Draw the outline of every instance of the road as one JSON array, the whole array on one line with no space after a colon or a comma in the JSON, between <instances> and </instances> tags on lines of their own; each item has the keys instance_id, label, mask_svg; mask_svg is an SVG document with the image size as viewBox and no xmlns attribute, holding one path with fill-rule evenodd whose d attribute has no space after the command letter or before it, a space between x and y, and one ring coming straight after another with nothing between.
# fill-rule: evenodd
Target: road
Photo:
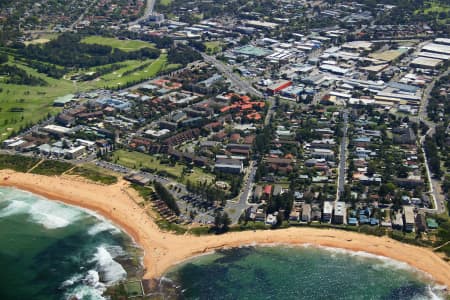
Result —
<instances>
[{"instance_id":1,"label":"road","mask_svg":"<svg viewBox=\"0 0 450 300\"><path fill-rule=\"evenodd\" d=\"M273 98L274 97L268 97L267 100L269 103L269 108L266 115L264 122L264 126L269 126L273 115L275 113L276 105L275 107L275 102Z\"/></svg>"},{"instance_id":2,"label":"road","mask_svg":"<svg viewBox=\"0 0 450 300\"><path fill-rule=\"evenodd\" d=\"M429 192L432 199L434 203L434 209L423 209L428 212L440 214L446 212L445 203L446 199L441 189L441 181L432 178L431 173L428 166L428 159L426 155L425 151L423 151L424 155L424 160L427 176L429 183ZM429 130L425 134L420 137L420 143L423 150L426 136L431 136L435 133L436 123L433 122L427 119L427 108L430 95L437 81L441 78L450 74L450 70L447 70L432 81L423 92L421 103L419 110L419 114L418 119L423 122L428 126Z\"/></svg>"},{"instance_id":3,"label":"road","mask_svg":"<svg viewBox=\"0 0 450 300\"><path fill-rule=\"evenodd\" d=\"M428 135L433 135L435 131L436 124L435 123L428 120L427 109L428 103L430 96L431 92L433 89L437 81L439 81L441 78L446 76L450 74L450 70L447 70L447 71L443 73L437 77L427 86L422 95L422 98L419 110L419 117L418 115L419 120L425 123L431 130L432 131L427 132L425 136Z\"/></svg>"},{"instance_id":4,"label":"road","mask_svg":"<svg viewBox=\"0 0 450 300\"><path fill-rule=\"evenodd\" d=\"M68 31L73 31L75 26L79 23L84 19L84 17L94 5L98 3L98 1L92 1L86 8L83 12L74 23L71 24L68 29L70 30Z\"/></svg>"},{"instance_id":5,"label":"road","mask_svg":"<svg viewBox=\"0 0 450 300\"><path fill-rule=\"evenodd\" d=\"M79 23L84 19L84 17L94 5L98 3L98 1L92 1L85 9L82 13L77 19L77 20L72 23L67 29L69 31L73 31L75 26ZM24 33L29 34L44 34L53 33L56 31L52 30L44 29L46 30L30 30L24 31Z\"/></svg>"},{"instance_id":6,"label":"road","mask_svg":"<svg viewBox=\"0 0 450 300\"><path fill-rule=\"evenodd\" d=\"M226 76L229 79L233 86L237 88L241 92L247 93L259 97L263 97L263 94L252 86L250 83L243 79L238 76L233 72L231 67L218 60L214 57L201 52L199 52L202 56L205 61L215 66L218 70L220 72Z\"/></svg>"},{"instance_id":7,"label":"road","mask_svg":"<svg viewBox=\"0 0 450 300\"><path fill-rule=\"evenodd\" d=\"M255 161L251 161L248 170L247 174L244 179L244 185L241 191L236 200L239 201L232 200L228 200L226 206L226 210L232 220L232 224L237 224L239 219L242 214L244 210L253 205L248 203L248 200L250 196L252 191L257 167L257 163Z\"/></svg>"},{"instance_id":8,"label":"road","mask_svg":"<svg viewBox=\"0 0 450 300\"><path fill-rule=\"evenodd\" d=\"M153 14L154 10L155 0L147 0L146 2L146 6L144 12L144 14L139 18L135 20L128 23L128 26L131 26L139 24L142 21L146 20L149 16Z\"/></svg>"},{"instance_id":9,"label":"road","mask_svg":"<svg viewBox=\"0 0 450 300\"><path fill-rule=\"evenodd\" d=\"M346 174L346 161L347 156L346 154L347 146L347 142L348 120L348 111L345 109L343 112L344 127L343 128L343 136L341 140L340 149L339 159L338 178L338 184L337 195L336 200L339 200L342 195L344 191Z\"/></svg>"}]
</instances>

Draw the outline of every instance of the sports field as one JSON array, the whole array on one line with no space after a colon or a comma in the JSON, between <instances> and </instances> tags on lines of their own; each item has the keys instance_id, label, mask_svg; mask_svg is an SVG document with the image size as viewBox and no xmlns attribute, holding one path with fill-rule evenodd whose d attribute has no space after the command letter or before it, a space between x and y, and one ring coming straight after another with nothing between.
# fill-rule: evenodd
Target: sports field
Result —
<instances>
[{"instance_id":1,"label":"sports field","mask_svg":"<svg viewBox=\"0 0 450 300\"><path fill-rule=\"evenodd\" d=\"M171 175L172 177L176 177L178 181L185 182L189 179L191 182L210 181L214 180L214 176L210 174L206 173L200 168L193 168L193 173L186 173L183 177L182 174L184 165L177 163L173 165L162 163L158 157L151 155L146 154L139 152L133 152L122 150L118 150L114 152L113 161L118 164L127 167L135 169L147 168L152 170L165 172Z\"/></svg>"},{"instance_id":2,"label":"sports field","mask_svg":"<svg viewBox=\"0 0 450 300\"><path fill-rule=\"evenodd\" d=\"M204 44L206 48L206 52L212 54L218 53L218 52L222 51L222 42L218 41L211 41L209 42L205 42Z\"/></svg>"}]
</instances>

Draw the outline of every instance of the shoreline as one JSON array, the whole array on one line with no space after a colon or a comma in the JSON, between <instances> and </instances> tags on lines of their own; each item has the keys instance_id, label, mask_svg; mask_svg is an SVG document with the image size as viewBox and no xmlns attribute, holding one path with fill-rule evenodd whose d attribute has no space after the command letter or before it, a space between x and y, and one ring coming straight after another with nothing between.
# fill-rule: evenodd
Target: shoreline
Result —
<instances>
[{"instance_id":1,"label":"shoreline","mask_svg":"<svg viewBox=\"0 0 450 300\"><path fill-rule=\"evenodd\" d=\"M238 246L226 246L208 251L203 253L199 253L176 262L166 269L166 273L175 269L184 264L201 257L214 254L219 250L225 250L239 248L266 247L277 247L294 248L298 249L303 248L310 248L322 250L332 253L334 252L341 253L354 257L362 257L391 262L399 265L393 268L396 268L410 271L418 274L420 278L425 278L431 281L439 289L441 289L448 294L450 293L448 286L439 284L430 273L421 270L405 262L393 259L389 257L371 253L364 251L357 251L344 248L324 246L316 244L306 243L300 243L296 244L292 243L260 243L257 242L249 244L242 244ZM164 277L165 273L160 276Z\"/></svg>"},{"instance_id":2,"label":"shoreline","mask_svg":"<svg viewBox=\"0 0 450 300\"><path fill-rule=\"evenodd\" d=\"M84 208L95 212L116 224L132 238L143 251L144 279L153 279L161 277L172 267L199 255L203 255L219 249L256 245L268 246L277 244L298 246L309 244L313 246L334 248L357 252L363 252L405 263L410 266L430 276L436 283L450 287L450 263L445 261L430 249L402 243L387 237L378 237L334 229L320 229L307 227L273 230L234 232L218 235L197 236L191 235L177 235L161 231L151 218L132 198L140 198L136 191L128 187L129 183L120 179L117 184L108 186L77 180L70 176L52 177L40 175L23 173L7 170L0 170L0 186L12 187L31 192L49 199Z\"/></svg>"}]
</instances>

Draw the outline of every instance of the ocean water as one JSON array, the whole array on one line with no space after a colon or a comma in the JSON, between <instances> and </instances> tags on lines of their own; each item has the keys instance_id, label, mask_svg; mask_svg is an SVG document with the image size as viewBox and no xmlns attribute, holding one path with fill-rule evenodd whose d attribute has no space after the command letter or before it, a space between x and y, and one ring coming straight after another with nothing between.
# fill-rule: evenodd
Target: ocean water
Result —
<instances>
[{"instance_id":1,"label":"ocean water","mask_svg":"<svg viewBox=\"0 0 450 300\"><path fill-rule=\"evenodd\" d=\"M161 279L159 289L154 293L164 295L164 299L363 299L445 299L442 287L436 286L428 276L411 268L406 264L364 253L349 252L342 250L309 246L301 247L279 246L271 247L257 246L228 249L195 258L173 268ZM106 220L88 211L45 199L30 193L10 188L0 188L0 300L31 299L35 300L70 299L92 300L105 298L104 293L107 287L139 274L142 270L137 259L142 254L130 238L119 229Z\"/></svg>"},{"instance_id":2,"label":"ocean water","mask_svg":"<svg viewBox=\"0 0 450 300\"><path fill-rule=\"evenodd\" d=\"M208 255L200 256L175 267L166 274L160 284L161 292L169 298L190 299L342 299L390 299L394 300L405 299L444 299L443 287L435 285L428 276L413 269L403 263L365 253L351 252L337 249L321 248L309 246L299 247L278 246L272 247L255 246L222 250Z\"/></svg>"},{"instance_id":3,"label":"ocean water","mask_svg":"<svg viewBox=\"0 0 450 300\"><path fill-rule=\"evenodd\" d=\"M130 238L119 229L104 219L88 211L46 199L30 193L10 188L0 188L0 300L27 299L39 300L64 299L103 299L102 295L106 288L140 272L140 264L136 256L140 252Z\"/></svg>"}]
</instances>

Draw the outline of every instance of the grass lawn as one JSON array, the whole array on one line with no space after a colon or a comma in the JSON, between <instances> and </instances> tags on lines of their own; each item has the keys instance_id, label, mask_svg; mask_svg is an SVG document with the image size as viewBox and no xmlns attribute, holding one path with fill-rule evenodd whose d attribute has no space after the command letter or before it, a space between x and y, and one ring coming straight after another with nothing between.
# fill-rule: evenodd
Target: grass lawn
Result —
<instances>
[{"instance_id":1,"label":"grass lawn","mask_svg":"<svg viewBox=\"0 0 450 300\"><path fill-rule=\"evenodd\" d=\"M106 37L98 36L88 36L80 41L87 44L96 44L109 46L125 51L133 51L138 50L142 48L154 48L154 44L143 41L137 40L122 40L115 38Z\"/></svg>"},{"instance_id":2,"label":"grass lawn","mask_svg":"<svg viewBox=\"0 0 450 300\"><path fill-rule=\"evenodd\" d=\"M147 60L143 61L131 60L119 63L125 65L125 66L111 73L109 73L89 82L83 82L78 84L83 90L95 87L96 88L114 88L125 84L129 82L136 82L141 81L155 77L160 72L175 69L179 67L179 65L171 64L167 64L167 54L162 54L157 60Z\"/></svg>"},{"instance_id":3,"label":"grass lawn","mask_svg":"<svg viewBox=\"0 0 450 300\"><path fill-rule=\"evenodd\" d=\"M172 0L159 0L160 5L167 6L171 4L172 2Z\"/></svg>"},{"instance_id":4,"label":"grass lawn","mask_svg":"<svg viewBox=\"0 0 450 300\"><path fill-rule=\"evenodd\" d=\"M73 94L79 91L87 91L99 88L113 88L131 82L137 82L152 78L158 75L159 72L176 69L179 65L167 64L167 54L162 54L158 59L141 61L131 60L120 63L126 66L113 72L106 74L95 80L75 84L71 81L66 79L55 79L42 74L18 61L13 61L12 57L8 63L24 70L31 75L45 80L48 84L47 86L30 86L1 83L2 79L0 76L0 141L4 140L10 136L13 132L17 132L22 127L36 123L50 114L55 114L62 109L53 107L53 101L58 97L69 94ZM11 110L18 111L17 107L20 112L12 112ZM129 74L122 76L126 71ZM141 67L141 70L135 70Z\"/></svg>"},{"instance_id":5,"label":"grass lawn","mask_svg":"<svg viewBox=\"0 0 450 300\"><path fill-rule=\"evenodd\" d=\"M138 152L132 152L124 150L118 150L114 152L113 161L117 163L126 167L137 169L142 168L146 168L153 169L157 171L164 171L176 177L180 177L183 169L183 165L177 164L175 166L171 166L167 164L161 164L160 160L153 156Z\"/></svg>"},{"instance_id":6,"label":"grass lawn","mask_svg":"<svg viewBox=\"0 0 450 300\"><path fill-rule=\"evenodd\" d=\"M177 69L180 65L168 64L167 54L163 53L156 60L130 60L122 62L118 62L122 67L91 81L75 83L67 79L75 73L70 73L60 79L52 78L29 67L24 63L14 59L14 52L7 49L0 49L1 51L9 54L9 60L6 64L12 65L25 70L28 74L47 82L47 86L32 86L12 84L6 84L6 76L0 76L0 142L27 126L34 124L52 114L58 113L62 109L53 107L53 101L58 97L101 88L115 88L126 85L131 82L140 82L155 77L161 72ZM136 40L124 40L95 36L85 37L84 42L108 45L126 51L136 50L145 47L154 47L152 43ZM55 38L56 34L37 36L36 43L40 43ZM72 72L88 72L104 66L97 67L81 70L75 70Z\"/></svg>"},{"instance_id":7,"label":"grass lawn","mask_svg":"<svg viewBox=\"0 0 450 300\"><path fill-rule=\"evenodd\" d=\"M143 201L137 204L142 204L146 201L148 201L150 200L153 193L154 193L153 188L151 188L147 186L142 186L135 184L131 184L131 187L137 191L141 197L143 199L139 199Z\"/></svg>"},{"instance_id":8,"label":"grass lawn","mask_svg":"<svg viewBox=\"0 0 450 300\"><path fill-rule=\"evenodd\" d=\"M160 171L166 172L179 181L184 182L188 180L192 182L204 181L205 180L210 181L214 180L214 176L210 174L205 173L202 169L198 168L193 168L193 173L187 174L186 173L182 179L182 174L184 165L178 163L173 166L168 164L162 164L160 160L154 156L138 152L133 152L122 150L115 151L113 156L113 160L119 164L131 168L138 169L143 168L147 168L155 170L155 172Z\"/></svg>"},{"instance_id":9,"label":"grass lawn","mask_svg":"<svg viewBox=\"0 0 450 300\"><path fill-rule=\"evenodd\" d=\"M219 41L211 41L209 42L205 42L204 44L206 48L206 52L212 54L218 53L218 52L222 51L222 43Z\"/></svg>"},{"instance_id":10,"label":"grass lawn","mask_svg":"<svg viewBox=\"0 0 450 300\"><path fill-rule=\"evenodd\" d=\"M24 70L29 74L42 79L49 84L46 86L28 86L2 83L0 91L0 141L6 139L12 131L17 131L22 126L37 122L49 113L54 113L59 110L52 106L53 102L57 97L69 94L75 92L76 88L71 81L62 79L54 79L39 73L35 70L24 65L18 62L14 62L14 65ZM21 112L10 112L14 108L19 108L24 110ZM13 64L11 61L9 64Z\"/></svg>"},{"instance_id":11,"label":"grass lawn","mask_svg":"<svg viewBox=\"0 0 450 300\"><path fill-rule=\"evenodd\" d=\"M180 225L168 222L167 220L161 218L161 219L156 220L155 222L161 230L174 233L179 235L184 234L186 233L187 229Z\"/></svg>"}]
</instances>

